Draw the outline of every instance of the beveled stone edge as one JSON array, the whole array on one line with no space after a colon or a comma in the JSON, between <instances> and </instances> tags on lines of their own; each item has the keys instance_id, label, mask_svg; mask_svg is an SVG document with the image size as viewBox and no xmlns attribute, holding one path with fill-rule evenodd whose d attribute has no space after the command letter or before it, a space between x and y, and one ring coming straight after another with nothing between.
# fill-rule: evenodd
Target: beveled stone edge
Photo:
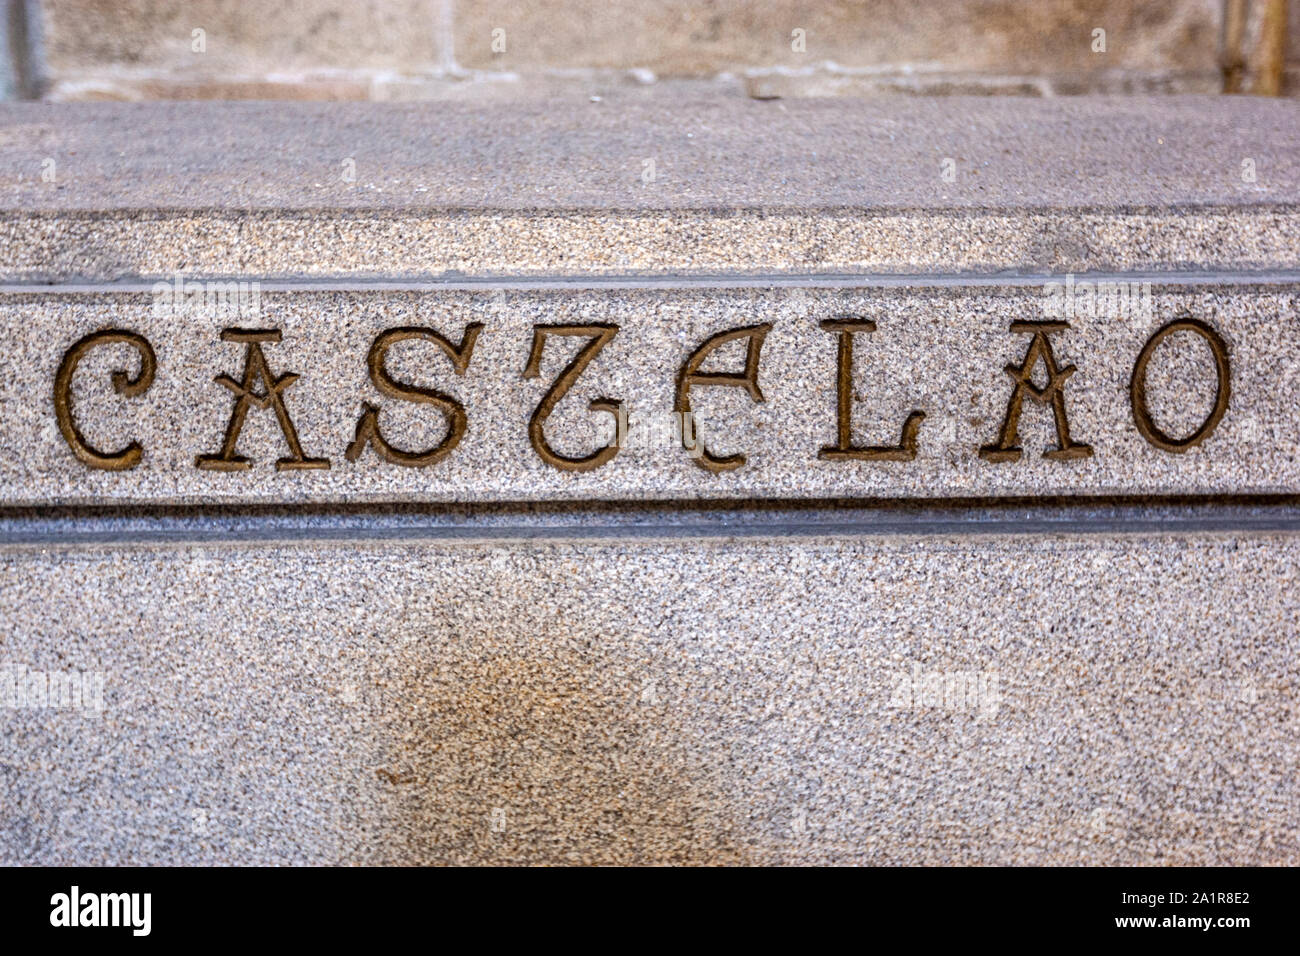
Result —
<instances>
[{"instance_id":1,"label":"beveled stone edge","mask_svg":"<svg viewBox=\"0 0 1300 956\"><path fill-rule=\"evenodd\" d=\"M917 210L815 208L635 211L599 210L517 212L509 210L394 213L319 212L147 211L82 215L0 214L0 280L47 282L169 278L180 268L193 278L382 277L416 279L442 275L478 276L816 272L960 274L1042 270L1175 272L1200 269L1269 269L1300 265L1300 205L1282 204L1141 209L1100 208L929 209Z\"/></svg>"},{"instance_id":2,"label":"beveled stone edge","mask_svg":"<svg viewBox=\"0 0 1300 956\"><path fill-rule=\"evenodd\" d=\"M531 274L467 275L452 273L414 278L360 275L324 277L304 276L267 277L224 275L205 277L218 281L257 281L261 293L280 294L307 293L314 294L408 292L489 292L500 290L521 292L722 290L735 289L810 289L942 291L952 289L1017 289L1041 287L1073 276L1088 282L1150 282L1153 287L1198 287L1227 285L1250 289L1300 284L1300 266L1256 269L1185 269L1165 271L999 272L912 273L767 271L576 274ZM150 295L159 282L175 279L169 276L160 278L76 279L49 281L0 279L0 296L16 297ZM185 278L200 278L199 274L185 273Z\"/></svg>"},{"instance_id":3,"label":"beveled stone edge","mask_svg":"<svg viewBox=\"0 0 1300 956\"><path fill-rule=\"evenodd\" d=\"M203 507L182 505L0 508L0 549L239 544L490 544L502 546L594 541L649 542L663 540L719 542L761 539L797 539L812 542L843 538L1014 535L1041 538L1063 535L1133 536L1206 534L1247 535L1300 533L1300 495L1257 496L1156 496L1109 498L1085 495L1055 498L845 499L726 499L689 501L512 502L402 506L254 504Z\"/></svg>"}]
</instances>

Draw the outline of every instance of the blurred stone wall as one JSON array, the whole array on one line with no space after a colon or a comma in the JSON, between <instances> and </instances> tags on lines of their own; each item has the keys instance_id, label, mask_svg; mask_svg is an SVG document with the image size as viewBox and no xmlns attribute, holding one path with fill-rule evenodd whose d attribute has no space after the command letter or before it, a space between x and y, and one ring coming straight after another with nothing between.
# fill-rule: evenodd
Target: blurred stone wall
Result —
<instances>
[{"instance_id":1,"label":"blurred stone wall","mask_svg":"<svg viewBox=\"0 0 1300 956\"><path fill-rule=\"evenodd\" d=\"M375 100L493 98L632 93L674 84L683 90L762 97L907 93L1071 94L1222 91L1226 82L1225 13L1235 1L1243 4L1236 70L1243 91L1250 92L1270 0L1168 0L1143 4L1119 0L949 0L931 5L908 0L655 0L309 0L9 0L3 38L7 57L0 81L5 96L60 100L262 98ZM1300 2L1291 1L1286 91L1300 89Z\"/></svg>"}]
</instances>

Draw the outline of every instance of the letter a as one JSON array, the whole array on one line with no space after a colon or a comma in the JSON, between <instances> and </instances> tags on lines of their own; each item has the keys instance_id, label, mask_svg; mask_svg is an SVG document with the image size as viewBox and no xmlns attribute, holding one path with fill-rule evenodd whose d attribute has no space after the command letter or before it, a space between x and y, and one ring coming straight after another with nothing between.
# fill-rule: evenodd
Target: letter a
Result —
<instances>
[{"instance_id":1,"label":"letter a","mask_svg":"<svg viewBox=\"0 0 1300 956\"><path fill-rule=\"evenodd\" d=\"M1091 457L1092 446L1073 442L1070 436L1063 391L1064 382L1077 370L1074 365L1058 368L1047 333L1069 329L1068 323L1017 321L1010 324L1010 332L1030 332L1034 335L1021 366L1007 365L1004 370L1016 383L1009 402L997 444L982 446L979 450L979 457L994 462L1015 461L1021 458L1022 450L1018 445L1018 426L1026 393L1037 402L1052 406L1059 447L1045 451L1043 457L1058 460ZM1033 372L1040 359L1047 371L1047 383L1041 390L1032 381Z\"/></svg>"},{"instance_id":2,"label":"letter a","mask_svg":"<svg viewBox=\"0 0 1300 956\"><path fill-rule=\"evenodd\" d=\"M57 927L69 927L69 896L61 893L51 896L52 911L50 917L50 925Z\"/></svg>"},{"instance_id":3,"label":"letter a","mask_svg":"<svg viewBox=\"0 0 1300 956\"><path fill-rule=\"evenodd\" d=\"M684 363L677 378L675 412L684 417L692 414L690 391L693 386L728 386L744 388L752 400L761 404L765 399L758 382L759 363L763 343L772 326L769 322L718 333L705 340ZM698 371L708 355L722 344L740 339L748 339L744 372L706 373ZM746 463L746 456L738 452L721 458L713 454L700 443L700 454L692 459L702 468L715 474L739 468ZM683 447L689 448L683 434Z\"/></svg>"},{"instance_id":4,"label":"letter a","mask_svg":"<svg viewBox=\"0 0 1300 956\"><path fill-rule=\"evenodd\" d=\"M221 340L247 343L243 381L237 381L224 373L213 379L234 393L237 398L220 452L212 455L198 455L194 462L198 469L225 471L245 470L251 468L251 460L236 453L236 445L250 407L273 408L291 454L276 461L276 470L327 469L331 466L327 458L308 458L304 456L295 427L284 404L282 393L300 377L294 373L286 373L277 379L272 376L261 347L261 342L281 342L281 330L227 329L221 333ZM253 389L259 377L265 389L260 395Z\"/></svg>"}]
</instances>

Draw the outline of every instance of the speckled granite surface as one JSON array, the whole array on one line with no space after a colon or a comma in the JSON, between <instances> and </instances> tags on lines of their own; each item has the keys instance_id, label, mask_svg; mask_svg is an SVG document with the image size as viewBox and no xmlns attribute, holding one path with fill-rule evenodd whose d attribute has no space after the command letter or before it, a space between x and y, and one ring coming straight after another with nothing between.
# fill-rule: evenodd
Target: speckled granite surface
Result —
<instances>
[{"instance_id":1,"label":"speckled granite surface","mask_svg":"<svg viewBox=\"0 0 1300 956\"><path fill-rule=\"evenodd\" d=\"M697 862L1295 864L1300 858L1300 803L1296 802L1299 554L1294 534L1194 534L676 540L508 545L368 543L10 548L0 554L0 599L11 618L0 643L0 662L29 673L101 673L103 708L7 708L0 761L0 853L7 862L88 863L386 862Z\"/></svg>"},{"instance_id":2,"label":"speckled granite surface","mask_svg":"<svg viewBox=\"0 0 1300 956\"><path fill-rule=\"evenodd\" d=\"M1300 862L1300 689L1296 322L1300 273L1300 114L1291 102L1171 97L1155 100L815 102L458 107L169 104L0 107L0 768L0 861L8 863L760 863L1293 864ZM1231 400L1212 435L1182 455L1142 438L1129 399L1133 363L1153 331L1189 315L1215 329L1230 361ZM1072 436L1092 457L1044 460L1057 438L1049 406L1025 400L1019 462L980 459L997 434L1031 337L1010 323L1051 320L1044 283L1098 270L1151 288L1150 309L1078 312L1050 333ZM456 343L469 322L485 324L463 376L426 340L390 352L392 374L463 401L468 430L449 457L426 469L344 456L365 402L378 403L384 436L407 450L433 446L446 428L438 409L382 396L367 377L366 352L382 329L431 325ZM542 432L562 454L581 455L606 440L587 404L604 396L631 404L629 443L603 468L561 474L530 445L527 419L578 343L549 341L534 378L523 378L537 323L616 323L618 332L555 409ZM691 396L715 451L748 454L745 467L717 476L697 468L665 422L682 362L710 334L770 322L759 365L762 404L736 388L698 387ZM195 469L195 456L217 453L235 398L214 376L242 376L247 347L219 337L230 326L280 330L264 354L283 395L306 455L330 458L330 470L276 472L286 442L269 409L251 409L237 448L255 461L244 474ZM72 420L96 449L143 444L137 469L92 472L73 456L55 415L56 370L73 341L102 328L146 335L158 359L154 383L134 398L114 393L112 372L138 368L125 345L92 349L70 380ZM1167 339L1150 364L1146 391L1157 427L1188 435L1215 404L1212 352L1188 335ZM836 437L836 338L818 324L848 317L877 323L855 337L851 440L894 445L909 411L924 410L913 461L818 460ZM156 310L155 278L263 282L255 310L237 318ZM738 371L736 342L703 371Z\"/></svg>"},{"instance_id":3,"label":"speckled granite surface","mask_svg":"<svg viewBox=\"0 0 1300 956\"><path fill-rule=\"evenodd\" d=\"M0 209L22 211L181 208L239 209L436 208L496 209L817 208L1072 208L1300 201L1300 161L1295 152L1299 106L1292 101L1194 96L1039 99L951 97L781 102L664 100L607 107L599 103L456 104L166 103L5 104L0 167L5 173ZM25 162L46 154L63 159L66 175L49 184ZM653 189L642 177L642 159L659 155ZM940 179L940 162L949 156L959 163L954 181ZM1255 159L1256 182L1242 180L1242 158ZM355 183L344 180L343 159L356 159Z\"/></svg>"},{"instance_id":4,"label":"speckled granite surface","mask_svg":"<svg viewBox=\"0 0 1300 956\"><path fill-rule=\"evenodd\" d=\"M281 213L109 212L0 217L0 279L26 283L169 278L182 269L187 276L260 276L319 279L620 275L913 274L1098 271L1166 272L1193 269L1265 270L1300 260L1300 214L1293 205L1093 211L1023 210L985 212L946 209L937 209L892 213L875 209L576 212L418 211L366 213L346 210Z\"/></svg>"}]
</instances>

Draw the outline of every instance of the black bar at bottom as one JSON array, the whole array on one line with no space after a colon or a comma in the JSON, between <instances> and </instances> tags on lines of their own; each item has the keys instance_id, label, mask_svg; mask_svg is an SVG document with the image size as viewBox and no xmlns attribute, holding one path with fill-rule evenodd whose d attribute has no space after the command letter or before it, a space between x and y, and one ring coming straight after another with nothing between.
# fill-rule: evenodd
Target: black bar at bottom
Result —
<instances>
[{"instance_id":1,"label":"black bar at bottom","mask_svg":"<svg viewBox=\"0 0 1300 956\"><path fill-rule=\"evenodd\" d=\"M655 872L573 870L536 875L516 871L340 868L268 869L12 868L0 871L0 918L9 939L75 937L78 944L162 942L328 944L332 950L347 944L405 948L402 939L432 948L501 944L503 932L529 935L532 945L568 945L594 936L617 948L632 942L675 946L724 937L733 948L742 939L786 930L801 935L804 945L831 934L856 945L914 944L976 946L1004 943L1130 942L1139 945L1236 947L1288 941L1293 934L1295 874L1289 869L881 869L698 871L670 876Z\"/></svg>"}]
</instances>

